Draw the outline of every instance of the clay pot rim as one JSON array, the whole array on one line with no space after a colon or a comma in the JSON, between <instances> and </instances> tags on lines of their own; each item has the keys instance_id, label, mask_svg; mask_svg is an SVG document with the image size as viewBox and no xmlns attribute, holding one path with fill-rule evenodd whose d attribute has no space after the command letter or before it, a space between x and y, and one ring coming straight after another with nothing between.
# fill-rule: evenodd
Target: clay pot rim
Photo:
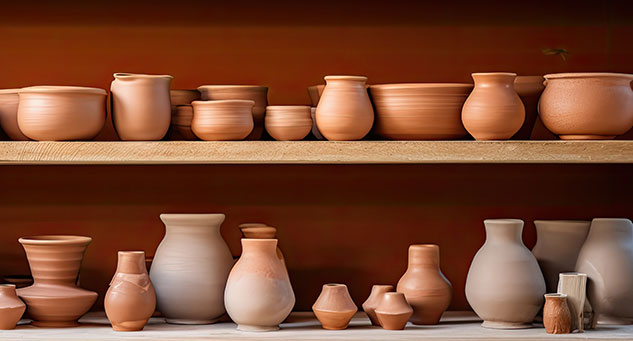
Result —
<instances>
[{"instance_id":1,"label":"clay pot rim","mask_svg":"<svg viewBox=\"0 0 633 341\"><path fill-rule=\"evenodd\" d=\"M194 109L199 106L210 107L223 107L221 106L230 107L237 107L244 106L248 105L252 107L255 105L255 101L251 100L231 99L233 100L200 100L192 101L191 105Z\"/></svg>"},{"instance_id":2,"label":"clay pot rim","mask_svg":"<svg viewBox=\"0 0 633 341\"><path fill-rule=\"evenodd\" d=\"M266 106L266 110L277 110L284 111L303 110L310 110L311 106L307 105L273 105L271 106Z\"/></svg>"},{"instance_id":3,"label":"clay pot rim","mask_svg":"<svg viewBox=\"0 0 633 341\"><path fill-rule=\"evenodd\" d=\"M131 250L121 250L117 251L117 254L145 254L145 251ZM145 256L144 258L146 258Z\"/></svg>"},{"instance_id":4,"label":"clay pot rim","mask_svg":"<svg viewBox=\"0 0 633 341\"><path fill-rule=\"evenodd\" d=\"M476 73L472 73L471 76L515 76L516 78L517 74L513 72L474 72Z\"/></svg>"},{"instance_id":5,"label":"clay pot rim","mask_svg":"<svg viewBox=\"0 0 633 341\"><path fill-rule=\"evenodd\" d=\"M197 88L198 92L202 89L248 89L266 91L268 90L268 86L256 85L202 85Z\"/></svg>"},{"instance_id":6,"label":"clay pot rim","mask_svg":"<svg viewBox=\"0 0 633 341\"><path fill-rule=\"evenodd\" d=\"M626 220L630 221L630 219L626 218L593 218L592 221L604 222L608 222L621 221Z\"/></svg>"},{"instance_id":7,"label":"clay pot rim","mask_svg":"<svg viewBox=\"0 0 633 341\"><path fill-rule=\"evenodd\" d=\"M178 218L176 219L183 218L200 218L204 219L209 218L224 218L227 216L223 213L162 213L158 216L162 219L163 218Z\"/></svg>"},{"instance_id":8,"label":"clay pot rim","mask_svg":"<svg viewBox=\"0 0 633 341\"><path fill-rule=\"evenodd\" d=\"M242 223L238 225L238 228L246 227L263 226L269 226L265 223Z\"/></svg>"},{"instance_id":9,"label":"clay pot rim","mask_svg":"<svg viewBox=\"0 0 633 341\"><path fill-rule=\"evenodd\" d=\"M19 243L26 245L86 245L91 244L92 238L87 236L69 235L39 235L37 236L32 236L22 237L18 239Z\"/></svg>"},{"instance_id":10,"label":"clay pot rim","mask_svg":"<svg viewBox=\"0 0 633 341\"><path fill-rule=\"evenodd\" d=\"M88 87L72 86L32 86L19 89L17 93L55 93L78 94L92 94L106 96L107 92L103 89L99 88Z\"/></svg>"},{"instance_id":11,"label":"clay pot rim","mask_svg":"<svg viewBox=\"0 0 633 341\"><path fill-rule=\"evenodd\" d=\"M444 89L448 88L453 89L470 89L474 88L474 84L470 83L391 83L387 84L377 84L369 86L370 90L373 89L387 90L406 89Z\"/></svg>"},{"instance_id":12,"label":"clay pot rim","mask_svg":"<svg viewBox=\"0 0 633 341\"><path fill-rule=\"evenodd\" d=\"M9 94L18 94L21 88L14 88L10 89L0 89L0 95Z\"/></svg>"},{"instance_id":13,"label":"clay pot rim","mask_svg":"<svg viewBox=\"0 0 633 341\"><path fill-rule=\"evenodd\" d=\"M324 77L324 80L328 81L329 80L344 80L363 81L367 81L369 77L365 76L361 76L341 75L329 75Z\"/></svg>"},{"instance_id":14,"label":"clay pot rim","mask_svg":"<svg viewBox=\"0 0 633 341\"><path fill-rule=\"evenodd\" d=\"M257 231L263 233L274 233L278 232L276 227L268 226L249 226L247 227L239 227L240 231L245 232L253 231ZM270 239L276 239L274 238L267 238ZM261 239L263 238L258 238Z\"/></svg>"},{"instance_id":15,"label":"clay pot rim","mask_svg":"<svg viewBox=\"0 0 633 341\"><path fill-rule=\"evenodd\" d=\"M561 224L570 224L587 223L591 223L591 221L589 220L573 220L559 219L561 220L554 219L550 220L544 219L536 219L532 222L536 224L538 221L538 223L547 222L553 222Z\"/></svg>"},{"instance_id":16,"label":"clay pot rim","mask_svg":"<svg viewBox=\"0 0 633 341\"><path fill-rule=\"evenodd\" d=\"M548 298L567 298L568 296L567 294L561 293L547 293L543 295L545 296L543 297Z\"/></svg>"},{"instance_id":17,"label":"clay pot rim","mask_svg":"<svg viewBox=\"0 0 633 341\"><path fill-rule=\"evenodd\" d=\"M439 245L438 244L434 244L431 243L427 244L412 244L408 247L411 249L439 249Z\"/></svg>"},{"instance_id":18,"label":"clay pot rim","mask_svg":"<svg viewBox=\"0 0 633 341\"><path fill-rule=\"evenodd\" d=\"M519 223L523 224L524 222L523 220L514 218L500 218L498 219L485 219L484 222L486 224L498 224L515 223Z\"/></svg>"},{"instance_id":19,"label":"clay pot rim","mask_svg":"<svg viewBox=\"0 0 633 341\"><path fill-rule=\"evenodd\" d=\"M372 287L373 289L373 287L384 288L394 288L394 285L386 284L373 284Z\"/></svg>"},{"instance_id":20,"label":"clay pot rim","mask_svg":"<svg viewBox=\"0 0 633 341\"><path fill-rule=\"evenodd\" d=\"M559 73L549 74L543 75L545 79L560 79L581 78L624 78L633 80L633 74L620 73L598 72L589 72L583 73L577 72L579 73Z\"/></svg>"},{"instance_id":21,"label":"clay pot rim","mask_svg":"<svg viewBox=\"0 0 633 341\"><path fill-rule=\"evenodd\" d=\"M170 75L164 75L166 74L161 75L149 74L139 74L133 73L121 72L119 73L114 73L113 76L115 79L136 78L164 78L173 79L174 77Z\"/></svg>"}]
</instances>

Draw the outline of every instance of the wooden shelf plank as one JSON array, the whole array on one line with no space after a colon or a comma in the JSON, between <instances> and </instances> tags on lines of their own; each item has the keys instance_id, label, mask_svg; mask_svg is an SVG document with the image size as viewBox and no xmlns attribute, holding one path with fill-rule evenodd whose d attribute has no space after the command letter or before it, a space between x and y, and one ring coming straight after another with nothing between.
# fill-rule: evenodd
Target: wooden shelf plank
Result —
<instances>
[{"instance_id":1,"label":"wooden shelf plank","mask_svg":"<svg viewBox=\"0 0 633 341\"><path fill-rule=\"evenodd\" d=\"M195 141L125 142L115 141L111 142L0 142L0 164L375 164L468 163L633 163L633 141L367 141L345 142L311 141L288 142L266 141L211 142Z\"/></svg>"}]
</instances>

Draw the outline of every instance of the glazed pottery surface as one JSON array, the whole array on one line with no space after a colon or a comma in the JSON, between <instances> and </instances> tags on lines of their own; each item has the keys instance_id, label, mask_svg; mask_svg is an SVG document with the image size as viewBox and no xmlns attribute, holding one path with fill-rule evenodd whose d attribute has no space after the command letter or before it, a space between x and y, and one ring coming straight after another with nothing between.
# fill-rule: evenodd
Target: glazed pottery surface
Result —
<instances>
[{"instance_id":1,"label":"glazed pottery surface","mask_svg":"<svg viewBox=\"0 0 633 341\"><path fill-rule=\"evenodd\" d=\"M592 220L591 227L586 240L579 253L576 268L577 272L586 273L588 277L587 290L587 295L599 322L604 319L609 319L615 324L619 318L624 323L630 323L633 319L633 295L631 294L633 286L633 224L629 219L607 218L597 218Z\"/></svg>"},{"instance_id":2,"label":"glazed pottery surface","mask_svg":"<svg viewBox=\"0 0 633 341\"><path fill-rule=\"evenodd\" d=\"M19 128L17 120L17 116L19 97L18 93L19 89L2 89L0 92L0 126L11 140L20 141L26 141L30 139L24 135Z\"/></svg>"},{"instance_id":3,"label":"glazed pottery surface","mask_svg":"<svg viewBox=\"0 0 633 341\"><path fill-rule=\"evenodd\" d=\"M545 279L547 292L556 292L560 273L574 270L579 252L587 236L591 222L587 221L561 220L535 220L534 223L536 227L537 235L537 241L532 251L538 262Z\"/></svg>"},{"instance_id":4,"label":"glazed pottery surface","mask_svg":"<svg viewBox=\"0 0 633 341\"><path fill-rule=\"evenodd\" d=\"M24 313L26 308L25 304L18 298L16 291L16 286L13 284L0 284L0 329L5 330L14 329L16 325Z\"/></svg>"},{"instance_id":5,"label":"glazed pottery surface","mask_svg":"<svg viewBox=\"0 0 633 341\"><path fill-rule=\"evenodd\" d=\"M316 123L320 132L326 139L338 141L355 140L359 140L368 134L372 127L374 120L374 112L365 85L368 77L360 76L325 76L326 84L316 110Z\"/></svg>"},{"instance_id":6,"label":"glazed pottery surface","mask_svg":"<svg viewBox=\"0 0 633 341\"><path fill-rule=\"evenodd\" d=\"M461 138L468 135L462 123L461 115L463 104L473 88L473 84L427 83L418 84L395 84L373 85L369 87L376 112L376 121L373 130L382 137L395 140L436 140Z\"/></svg>"},{"instance_id":7,"label":"glazed pottery surface","mask_svg":"<svg viewBox=\"0 0 633 341\"><path fill-rule=\"evenodd\" d=\"M514 82L514 88L523 103L525 110L525 120L520 130L511 138L517 140L530 140L531 134L535 124L538 113L538 101L545 87L544 84L544 76L517 76Z\"/></svg>"},{"instance_id":8,"label":"glazed pottery surface","mask_svg":"<svg viewBox=\"0 0 633 341\"><path fill-rule=\"evenodd\" d=\"M192 102L194 114L191 127L196 136L203 140L211 141L232 140L242 140L248 136L253 131L253 117L252 112L255 101L249 100L213 100L209 101L196 101Z\"/></svg>"},{"instance_id":9,"label":"glazed pottery surface","mask_svg":"<svg viewBox=\"0 0 633 341\"><path fill-rule=\"evenodd\" d=\"M316 107L317 106L321 96L325 87L325 85L321 84L319 85L309 86L308 88L308 92L310 99L312 107Z\"/></svg>"},{"instance_id":10,"label":"glazed pottery surface","mask_svg":"<svg viewBox=\"0 0 633 341\"><path fill-rule=\"evenodd\" d=\"M104 89L66 86L38 86L19 89L19 100L17 118L19 130L30 139L42 141L88 140L94 138L104 126L106 117L106 93Z\"/></svg>"},{"instance_id":11,"label":"glazed pottery surface","mask_svg":"<svg viewBox=\"0 0 633 341\"><path fill-rule=\"evenodd\" d=\"M448 307L452 299L452 285L441 272L439 246L432 244L420 244L409 246L409 257L407 270L398 283L397 290L405 295L407 301L413 309L413 315L410 321L415 324L438 324L443 313Z\"/></svg>"},{"instance_id":12,"label":"glazed pottery surface","mask_svg":"<svg viewBox=\"0 0 633 341\"><path fill-rule=\"evenodd\" d=\"M473 73L472 76L475 82L474 89L465 102L462 111L462 122L467 131L477 140L507 140L517 133L524 123L525 117L525 110L522 102L514 87L516 73Z\"/></svg>"},{"instance_id":13,"label":"glazed pottery surface","mask_svg":"<svg viewBox=\"0 0 633 341\"><path fill-rule=\"evenodd\" d=\"M193 107L190 105L179 105L174 109L175 113L172 114L170 132L170 140L198 140L198 138L193 132L191 127L193 118Z\"/></svg>"},{"instance_id":14,"label":"glazed pottery surface","mask_svg":"<svg viewBox=\"0 0 633 341\"><path fill-rule=\"evenodd\" d=\"M382 327L387 330L401 330L405 328L407 322L411 317L414 312L412 308L407 301L404 294L399 292L387 292L382 295L379 303L376 308L375 313Z\"/></svg>"},{"instance_id":15,"label":"glazed pottery surface","mask_svg":"<svg viewBox=\"0 0 633 341\"><path fill-rule=\"evenodd\" d=\"M248 85L205 85L198 87L203 101L218 100L253 100L254 104L251 110L254 125L252 130L246 138L248 140L257 140L262 137L266 107L268 103L267 97L268 93L268 87L264 86Z\"/></svg>"},{"instance_id":16,"label":"glazed pottery surface","mask_svg":"<svg viewBox=\"0 0 633 341\"><path fill-rule=\"evenodd\" d=\"M92 238L83 236L49 235L45 236L26 237L18 239L25 251L34 280L34 285L17 290L18 296L27 304L29 316L33 319L32 324L39 327L73 327L78 325L77 320L91 308L98 296L96 292L79 288L76 284L83 255Z\"/></svg>"},{"instance_id":17,"label":"glazed pottery surface","mask_svg":"<svg viewBox=\"0 0 633 341\"><path fill-rule=\"evenodd\" d=\"M258 223L245 223L238 226L244 238L253 239L276 239L277 228ZM277 257L281 260L285 268L285 259L281 250L277 244L276 251Z\"/></svg>"},{"instance_id":18,"label":"glazed pottery surface","mask_svg":"<svg viewBox=\"0 0 633 341\"><path fill-rule=\"evenodd\" d=\"M373 285L369 296L366 300L362 305L363 310L368 316L373 326L380 326L380 322L379 322L377 317L375 311L384 293L389 292L393 292L395 288L391 285Z\"/></svg>"},{"instance_id":19,"label":"glazed pottery surface","mask_svg":"<svg viewBox=\"0 0 633 341\"><path fill-rule=\"evenodd\" d=\"M633 79L633 74L601 73L564 73L545 75L546 87L540 99L539 106L539 115L544 125L553 133L557 135L562 139L612 139L618 135L624 134L633 127L633 91L631 87Z\"/></svg>"},{"instance_id":20,"label":"glazed pottery surface","mask_svg":"<svg viewBox=\"0 0 633 341\"><path fill-rule=\"evenodd\" d=\"M267 131L275 140L282 141L295 141L304 139L310 132L313 124L309 106L266 106L265 127Z\"/></svg>"},{"instance_id":21,"label":"glazed pottery surface","mask_svg":"<svg viewBox=\"0 0 633 341\"><path fill-rule=\"evenodd\" d=\"M160 218L166 226L165 236L156 250L150 271L150 277L156 293L157 301L157 309L163 313L168 323L185 324L207 324L215 322L225 313L224 300L224 289L229 272L234 263L230 250L220 234L220 227L225 218L225 214L161 214Z\"/></svg>"},{"instance_id":22,"label":"glazed pottery surface","mask_svg":"<svg viewBox=\"0 0 633 341\"><path fill-rule=\"evenodd\" d=\"M224 297L227 312L233 321L238 325L238 329L246 331L267 331L279 329L279 324L287 318L295 304L295 296L289 278L287 270L276 254L277 239L244 239L240 241L243 249L242 254L230 273L226 286Z\"/></svg>"},{"instance_id":23,"label":"glazed pottery surface","mask_svg":"<svg viewBox=\"0 0 633 341\"><path fill-rule=\"evenodd\" d=\"M169 75L153 75L122 73L114 73L114 80L111 85L111 107L114 126L121 140L161 140L167 132L170 125L171 113L170 92L169 88L173 77Z\"/></svg>"},{"instance_id":24,"label":"glazed pottery surface","mask_svg":"<svg viewBox=\"0 0 633 341\"><path fill-rule=\"evenodd\" d=\"M505 329L529 328L543 304L543 296L546 291L545 283L536 259L523 243L522 238L523 221L516 219L489 219L484 221L486 232L486 241L474 257L468 272L465 291L467 300L477 315L484 320L482 327Z\"/></svg>"},{"instance_id":25,"label":"glazed pottery surface","mask_svg":"<svg viewBox=\"0 0 633 341\"><path fill-rule=\"evenodd\" d=\"M543 311L543 323L548 334L567 334L571 332L571 315L567 302L567 298L566 294L555 293L551 294L545 294L545 303Z\"/></svg>"},{"instance_id":26,"label":"glazed pottery surface","mask_svg":"<svg viewBox=\"0 0 633 341\"><path fill-rule=\"evenodd\" d=\"M357 311L357 307L351 297L345 284L324 284L318 298L312 307L313 312L322 325L323 329L334 330L341 330L346 328L354 315Z\"/></svg>"},{"instance_id":27,"label":"glazed pottery surface","mask_svg":"<svg viewBox=\"0 0 633 341\"><path fill-rule=\"evenodd\" d=\"M587 275L583 273L573 272L566 272L559 275L559 281L557 291L558 293L567 295L567 302L571 317L571 330L584 331L586 325L587 329L593 328L593 310L586 296Z\"/></svg>"},{"instance_id":28,"label":"glazed pottery surface","mask_svg":"<svg viewBox=\"0 0 633 341\"><path fill-rule=\"evenodd\" d=\"M155 310L156 304L156 297L155 292L146 269L145 258L145 253L142 251L118 251L118 263L116 271L106 294L104 303L106 315L112 325L113 330L118 331L137 331L142 330Z\"/></svg>"}]
</instances>

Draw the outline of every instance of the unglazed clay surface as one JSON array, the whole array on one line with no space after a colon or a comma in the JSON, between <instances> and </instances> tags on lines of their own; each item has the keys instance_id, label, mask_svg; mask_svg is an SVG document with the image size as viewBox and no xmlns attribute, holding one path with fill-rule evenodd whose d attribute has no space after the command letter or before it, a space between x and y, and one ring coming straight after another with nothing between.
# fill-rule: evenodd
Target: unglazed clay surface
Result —
<instances>
[{"instance_id":1,"label":"unglazed clay surface","mask_svg":"<svg viewBox=\"0 0 633 341\"><path fill-rule=\"evenodd\" d=\"M21 318L26 308L25 304L19 299L16 293L16 286L13 284L0 284L0 329L5 330L14 329L17 323Z\"/></svg>"},{"instance_id":2,"label":"unglazed clay surface","mask_svg":"<svg viewBox=\"0 0 633 341\"><path fill-rule=\"evenodd\" d=\"M321 322L323 329L338 330L346 329L353 315L357 312L357 307L351 297L345 284L324 284L318 298L312 307L315 317Z\"/></svg>"},{"instance_id":3,"label":"unglazed clay surface","mask_svg":"<svg viewBox=\"0 0 633 341\"><path fill-rule=\"evenodd\" d=\"M244 238L257 239L276 239L276 235L277 229L273 227L260 223L245 223L238 226ZM278 257L282 262L285 268L285 259L283 254L278 244L276 248L276 253Z\"/></svg>"},{"instance_id":4,"label":"unglazed clay surface","mask_svg":"<svg viewBox=\"0 0 633 341\"><path fill-rule=\"evenodd\" d=\"M208 101L196 101L192 102L193 108L193 119L191 127L196 136L203 140L211 141L234 140L242 140L248 136L252 132L254 125L252 112L255 101L249 100L210 100Z\"/></svg>"},{"instance_id":5,"label":"unglazed clay surface","mask_svg":"<svg viewBox=\"0 0 633 341\"><path fill-rule=\"evenodd\" d=\"M543 323L548 334L567 334L571 332L571 316L567 301L567 296L564 294L555 293L544 295L545 299L545 303L543 311Z\"/></svg>"},{"instance_id":6,"label":"unglazed clay surface","mask_svg":"<svg viewBox=\"0 0 633 341\"><path fill-rule=\"evenodd\" d=\"M18 93L19 89L2 89L0 92L0 126L11 140L20 141L26 141L30 139L24 135L19 128L17 120L17 116L19 97Z\"/></svg>"},{"instance_id":7,"label":"unglazed clay surface","mask_svg":"<svg viewBox=\"0 0 633 341\"><path fill-rule=\"evenodd\" d=\"M373 326L380 326L377 316L376 318L375 310L379 303L384 293L389 292L393 292L395 288L391 285L373 285L369 296L366 300L362 305L363 310L367 315L371 322Z\"/></svg>"},{"instance_id":8,"label":"unglazed clay surface","mask_svg":"<svg viewBox=\"0 0 633 341\"><path fill-rule=\"evenodd\" d=\"M325 87L325 85L322 84L318 85L308 86L308 92L310 99L312 108L317 106L321 96Z\"/></svg>"},{"instance_id":9,"label":"unglazed clay surface","mask_svg":"<svg viewBox=\"0 0 633 341\"><path fill-rule=\"evenodd\" d=\"M545 87L543 76L516 76L514 83L514 88L523 103L525 110L525 120L520 130L511 138L515 140L529 140L538 114L538 101Z\"/></svg>"},{"instance_id":10,"label":"unglazed clay surface","mask_svg":"<svg viewBox=\"0 0 633 341\"><path fill-rule=\"evenodd\" d=\"M267 131L275 140L282 141L295 141L304 139L310 132L313 124L309 106L266 106L265 127Z\"/></svg>"},{"instance_id":11,"label":"unglazed clay surface","mask_svg":"<svg viewBox=\"0 0 633 341\"><path fill-rule=\"evenodd\" d=\"M387 292L382 295L378 305L376 308L375 313L382 327L388 330L403 330L414 311L407 301L404 294L399 292Z\"/></svg>"}]
</instances>

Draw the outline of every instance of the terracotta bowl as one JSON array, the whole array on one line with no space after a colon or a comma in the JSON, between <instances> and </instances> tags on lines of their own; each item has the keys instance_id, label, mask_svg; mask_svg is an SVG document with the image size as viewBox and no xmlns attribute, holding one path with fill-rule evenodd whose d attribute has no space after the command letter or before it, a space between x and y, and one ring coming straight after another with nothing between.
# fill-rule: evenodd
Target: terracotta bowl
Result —
<instances>
[{"instance_id":1,"label":"terracotta bowl","mask_svg":"<svg viewBox=\"0 0 633 341\"><path fill-rule=\"evenodd\" d=\"M19 89L2 89L0 92L0 125L3 130L11 140L22 141L26 141L30 139L24 135L18 127L17 118L19 95L18 96Z\"/></svg>"},{"instance_id":2,"label":"terracotta bowl","mask_svg":"<svg viewBox=\"0 0 633 341\"><path fill-rule=\"evenodd\" d=\"M422 83L412 84L391 84L373 85L369 87L375 108L376 120L374 127L374 132L387 139L400 140L431 140L456 139L464 137L467 133L462 124L461 114L462 106L473 88L473 84L461 83Z\"/></svg>"},{"instance_id":3,"label":"terracotta bowl","mask_svg":"<svg viewBox=\"0 0 633 341\"><path fill-rule=\"evenodd\" d=\"M203 140L210 141L219 141L242 140L248 136L252 132L254 125L252 113L254 104L253 100L205 100L192 102L193 110L192 130L196 136Z\"/></svg>"},{"instance_id":4,"label":"terracotta bowl","mask_svg":"<svg viewBox=\"0 0 633 341\"><path fill-rule=\"evenodd\" d=\"M282 106L266 106L265 126L266 130L275 140L282 141L295 141L304 139L309 134L312 129L313 123L311 116L311 108L308 106L301 106L286 105Z\"/></svg>"}]
</instances>

